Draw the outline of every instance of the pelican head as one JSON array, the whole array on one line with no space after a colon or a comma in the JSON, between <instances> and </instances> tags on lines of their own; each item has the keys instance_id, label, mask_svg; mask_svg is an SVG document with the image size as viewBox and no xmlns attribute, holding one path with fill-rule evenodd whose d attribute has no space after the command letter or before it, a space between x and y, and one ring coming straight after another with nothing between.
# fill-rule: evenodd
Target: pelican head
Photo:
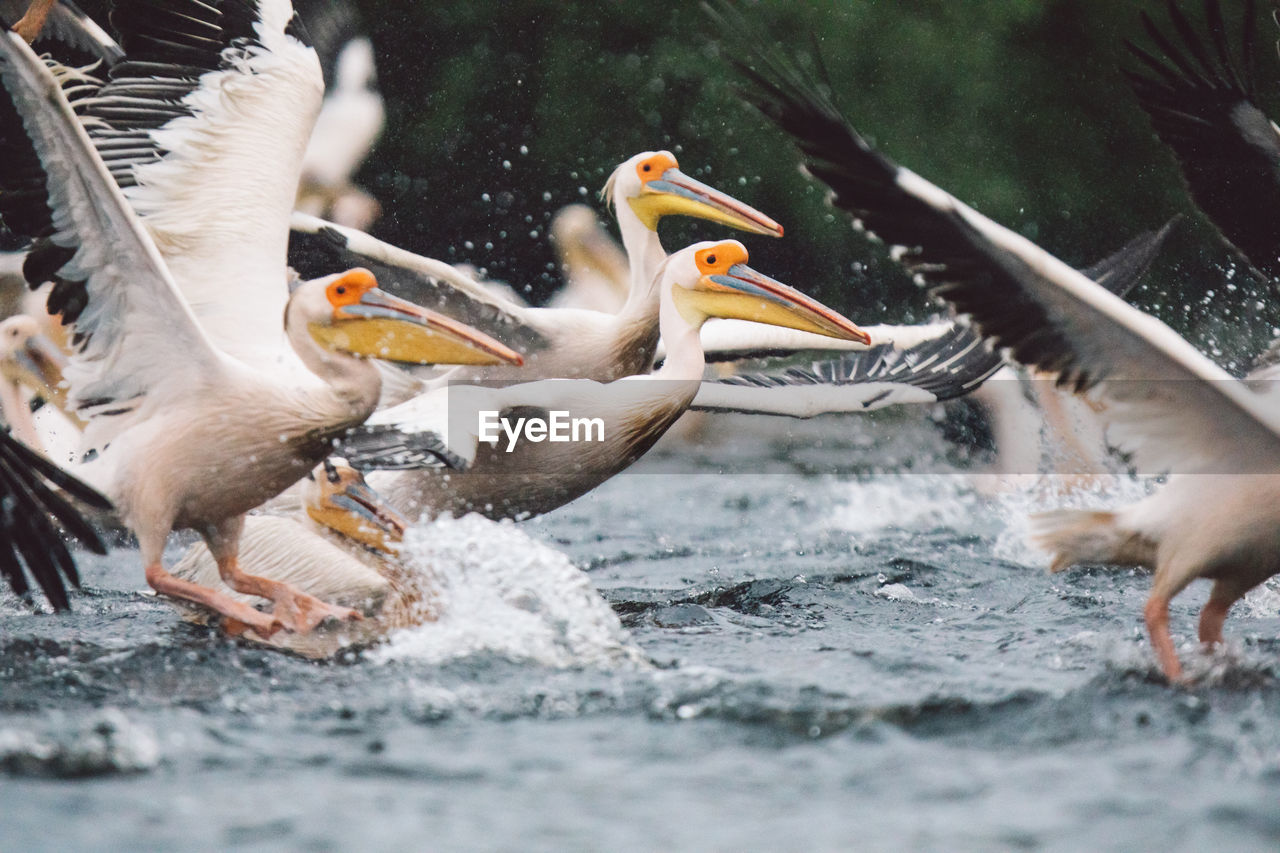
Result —
<instances>
[{"instance_id":1,"label":"pelican head","mask_svg":"<svg viewBox=\"0 0 1280 853\"><path fill-rule=\"evenodd\" d=\"M8 359L16 355L25 348L29 341L39 334L39 325L33 317L27 315L19 314L5 319L0 324L0 358Z\"/></svg>"},{"instance_id":2,"label":"pelican head","mask_svg":"<svg viewBox=\"0 0 1280 853\"><path fill-rule=\"evenodd\" d=\"M378 288L375 277L367 269L357 268L344 273L305 282L296 288L291 296L289 312L300 311L313 338L323 346L354 355L408 363L492 365L506 363L522 365L522 356L493 338L467 325L394 296Z\"/></svg>"},{"instance_id":3,"label":"pelican head","mask_svg":"<svg viewBox=\"0 0 1280 853\"><path fill-rule=\"evenodd\" d=\"M739 319L800 330L835 338L870 344L869 335L843 316L802 293L746 266L749 257L746 248L736 240L699 243L677 252L669 258L666 276L671 282L673 300L682 317L697 329L708 317Z\"/></svg>"},{"instance_id":4,"label":"pelican head","mask_svg":"<svg viewBox=\"0 0 1280 853\"><path fill-rule=\"evenodd\" d=\"M782 237L784 228L775 221L747 205L681 172L676 159L669 151L658 151L639 154L622 163L609 178L604 190L605 199L612 204L624 198L646 228L656 231L661 217L668 215L683 215L715 221L747 232Z\"/></svg>"},{"instance_id":5,"label":"pelican head","mask_svg":"<svg viewBox=\"0 0 1280 853\"><path fill-rule=\"evenodd\" d=\"M62 373L67 363L67 356L42 333L40 323L32 316L19 314L9 317L0 323L0 372L38 394L48 395L57 390L63 378Z\"/></svg>"},{"instance_id":6,"label":"pelican head","mask_svg":"<svg viewBox=\"0 0 1280 853\"><path fill-rule=\"evenodd\" d=\"M359 472L342 462L326 461L309 475L303 497L306 512L312 520L369 548L384 552L397 552L409 523L367 485Z\"/></svg>"}]
</instances>

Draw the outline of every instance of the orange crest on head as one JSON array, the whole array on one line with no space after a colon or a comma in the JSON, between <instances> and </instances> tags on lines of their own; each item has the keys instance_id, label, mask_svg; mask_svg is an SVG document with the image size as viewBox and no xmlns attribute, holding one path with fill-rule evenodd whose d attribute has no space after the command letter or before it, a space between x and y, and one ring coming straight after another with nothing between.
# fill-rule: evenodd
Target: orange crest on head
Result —
<instances>
[{"instance_id":1,"label":"orange crest on head","mask_svg":"<svg viewBox=\"0 0 1280 853\"><path fill-rule=\"evenodd\" d=\"M666 152L660 152L647 157L636 165L637 174L642 183L659 178L669 170L678 168L678 164L674 156Z\"/></svg>"},{"instance_id":2,"label":"orange crest on head","mask_svg":"<svg viewBox=\"0 0 1280 853\"><path fill-rule=\"evenodd\" d=\"M359 303L364 294L377 287L377 281L372 272L363 268L355 268L341 275L329 284L326 289L326 295L333 309L340 309Z\"/></svg>"},{"instance_id":3,"label":"orange crest on head","mask_svg":"<svg viewBox=\"0 0 1280 853\"><path fill-rule=\"evenodd\" d=\"M700 250L695 253L695 262L700 272L705 276L724 274L733 266L739 264L745 264L749 259L748 253L742 245L734 241L725 241Z\"/></svg>"}]
</instances>

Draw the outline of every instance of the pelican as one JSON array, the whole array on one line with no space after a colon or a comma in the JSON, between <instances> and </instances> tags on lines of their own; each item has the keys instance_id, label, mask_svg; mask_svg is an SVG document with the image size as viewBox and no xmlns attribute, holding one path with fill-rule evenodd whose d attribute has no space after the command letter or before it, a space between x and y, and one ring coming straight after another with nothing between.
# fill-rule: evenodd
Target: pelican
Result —
<instances>
[{"instance_id":1,"label":"pelican","mask_svg":"<svg viewBox=\"0 0 1280 853\"><path fill-rule=\"evenodd\" d=\"M655 290L658 269L666 257L656 229L664 216L683 215L706 219L751 233L781 237L783 228L767 216L682 172L674 155L666 151L651 151L635 155L615 168L604 188L604 197L615 213L630 267L626 302L614 313L579 309L526 307L493 297L477 285L459 282L457 272L444 264L386 244L356 230L294 216L294 231L321 236L342 263L356 262L373 270L393 293L400 286L411 288L414 300L426 304L440 288L421 279L444 280L447 292L441 297L450 314L486 329L484 322L498 320L505 341L509 327L520 327L525 357L525 367L517 372L498 367L463 367L450 370L431 383L431 388L455 381L526 379L531 376L543 378L588 378L604 383L650 370L659 336L659 297Z\"/></svg>"},{"instance_id":2,"label":"pelican","mask_svg":"<svg viewBox=\"0 0 1280 853\"><path fill-rule=\"evenodd\" d=\"M0 321L0 412L18 439L62 465L71 466L79 457L78 449L85 424L70 406L63 371L69 361L64 352L44 335L41 322L28 315L18 314Z\"/></svg>"},{"instance_id":3,"label":"pelican","mask_svg":"<svg viewBox=\"0 0 1280 853\"><path fill-rule=\"evenodd\" d=\"M484 361L519 360L518 355L476 331L381 292L369 271L357 269L300 284L273 317L239 316L239 330L225 300L242 309L264 304L257 292L285 292L285 221L296 182L296 164L290 180L291 140L280 140L283 175L266 166L273 153L253 139L212 152L199 145L246 116L256 96L273 109L296 103L306 116L320 96L315 55L291 34L291 4L270 0L258 6L258 20L231 22L238 51L214 54L212 62L230 64L188 85L208 98L219 85L232 85L223 97L203 101L205 126L185 107L174 132L162 138L178 162L200 154L210 198L241 202L234 221L222 220L212 234L195 233L167 264L156 243L181 231L182 217L155 204L167 159L147 167L160 172L151 185L139 184L133 203L152 210L145 228L114 181L50 70L16 33L0 37L0 76L30 140L29 155L0 165L19 170L33 159L41 165L54 233L48 245L63 251L55 296L78 349L68 371L73 405L87 417L85 477L111 499L124 522L137 534L148 583L158 592L204 604L266 637L282 627L305 632L327 617L352 618L359 614L240 571L236 551L245 513L300 478L329 451L330 440L364 419L375 407L382 382L367 356L429 362L438 357ZM233 589L273 600L276 609L268 614L229 598L224 592L180 581L164 569L160 557L169 531L182 528L198 531L217 559L222 579ZM248 174L267 183L238 196L230 182L247 178L235 168L245 147L251 148L260 166ZM176 268L205 300L203 325L177 287ZM207 32L208 23L192 18L165 19L165 24ZM108 108L125 94L108 86L97 97ZM244 341L243 329L262 331L261 340ZM240 344L220 348L213 341L218 336ZM125 74L110 85L135 86Z\"/></svg>"},{"instance_id":4,"label":"pelican","mask_svg":"<svg viewBox=\"0 0 1280 853\"><path fill-rule=\"evenodd\" d=\"M1168 602L1198 577L1215 581L1199 622L1199 639L1208 646L1221 642L1223 624L1231 605L1249 590L1280 571L1280 399L1273 393L1258 393L1221 369L1161 322L1135 308L1021 236L1003 228L872 149L793 63L765 53L758 69L746 71L754 83L748 98L795 137L809 169L832 188L834 203L854 216L856 224L897 246L895 255L983 333L1021 362L1055 377L1059 384L1097 395L1106 403L1111 436L1145 473L1171 472L1168 481L1147 499L1113 512L1065 510L1034 518L1037 541L1055 552L1053 570L1085 561L1152 566L1155 576L1143 616L1159 665L1170 682L1181 682L1183 673L1169 627Z\"/></svg>"},{"instance_id":5,"label":"pelican","mask_svg":"<svg viewBox=\"0 0 1280 853\"><path fill-rule=\"evenodd\" d=\"M1221 9L1218 0L1205 0L1204 5L1211 45L1206 47L1177 6L1171 1L1167 7L1183 47L1164 35L1144 10L1140 18L1157 54L1126 40L1127 50L1144 66L1139 70L1123 69L1143 110L1149 115L1156 134L1172 150L1192 198L1242 260L1274 284L1280 281L1280 176L1275 168L1280 159L1280 131L1261 109L1252 59L1256 51L1256 4L1251 0L1244 3L1242 44L1245 61L1242 73L1230 52Z\"/></svg>"},{"instance_id":6,"label":"pelican","mask_svg":"<svg viewBox=\"0 0 1280 853\"><path fill-rule=\"evenodd\" d=\"M550 300L549 307L584 309L616 314L623 306L628 296L629 266L625 252L607 233L593 209L583 204L571 204L560 209L552 219L549 231L565 281L563 286Z\"/></svg>"},{"instance_id":7,"label":"pelican","mask_svg":"<svg viewBox=\"0 0 1280 853\"><path fill-rule=\"evenodd\" d=\"M346 440L344 452L355 467L392 465L423 439L432 447L443 439L452 453L471 465L466 471L413 470L371 475L370 483L391 502L412 515L477 511L492 518L525 517L546 512L572 500L629 466L649 449L688 407L700 388L705 361L697 332L709 316L738 317L841 337L866 339L855 324L810 298L747 267L748 254L741 242L702 242L675 253L662 266L654 284L660 303L660 326L669 351L661 369L606 383L581 379L545 380L502 387L458 386L442 388L378 413L368 426ZM585 432L559 440L554 432L555 412L586 425ZM498 435L541 421L544 426L540 435L529 426L522 435Z\"/></svg>"},{"instance_id":8,"label":"pelican","mask_svg":"<svg viewBox=\"0 0 1280 853\"><path fill-rule=\"evenodd\" d=\"M324 73L326 94L303 157L302 176L297 198L297 209L309 214L328 217L337 223L359 229L369 228L382 212L376 199L351 181L381 135L385 119L385 106L376 85L376 68L373 45L360 31L360 22L352 4L335 0L315 0L296 4L319 55Z\"/></svg>"},{"instance_id":9,"label":"pelican","mask_svg":"<svg viewBox=\"0 0 1280 853\"><path fill-rule=\"evenodd\" d=\"M336 601L361 611L364 620L302 634L280 632L266 639L248 631L244 638L312 658L328 658L346 648L366 646L383 638L392 631L436 620L439 594L431 577L405 567L398 554L407 523L365 483L359 472L338 460L324 462L303 481L301 512L287 516L255 515L247 519L241 550L241 562L253 573L302 588L321 598ZM215 560L203 544L193 544L173 568L174 576L201 585L215 584L219 576ZM208 610L184 607L191 622L208 623ZM235 596L248 602L249 596Z\"/></svg>"},{"instance_id":10,"label":"pelican","mask_svg":"<svg viewBox=\"0 0 1280 853\"><path fill-rule=\"evenodd\" d=\"M22 368L18 358L39 333L39 326L34 319L26 315L15 315L0 322L0 412L15 437L33 449L42 450L39 433L31 416L31 411L24 393L23 382L19 372Z\"/></svg>"}]
</instances>

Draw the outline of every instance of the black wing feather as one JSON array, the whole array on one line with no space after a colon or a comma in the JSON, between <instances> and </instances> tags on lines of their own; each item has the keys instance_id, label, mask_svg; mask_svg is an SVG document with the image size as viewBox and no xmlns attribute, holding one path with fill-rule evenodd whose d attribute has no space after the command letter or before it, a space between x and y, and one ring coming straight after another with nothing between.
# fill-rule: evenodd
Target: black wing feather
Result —
<instances>
[{"instance_id":1,"label":"black wing feather","mask_svg":"<svg viewBox=\"0 0 1280 853\"><path fill-rule=\"evenodd\" d=\"M1245 0L1242 42L1245 62L1243 73L1231 54L1219 0L1204 0L1211 52L1178 6L1171 1L1167 11L1179 43L1165 35L1145 11L1141 16L1144 30L1159 55L1127 41L1125 46L1142 67L1123 70L1143 110L1149 115L1156 134L1174 153L1192 198L1243 260L1264 276L1280 283L1280 136L1259 106L1253 56L1256 34L1256 10L1254 0Z\"/></svg>"},{"instance_id":2,"label":"black wing feather","mask_svg":"<svg viewBox=\"0 0 1280 853\"><path fill-rule=\"evenodd\" d=\"M78 588L80 583L73 559L55 523L59 522L88 549L100 554L107 552L96 532L73 504L73 500L97 510L109 511L112 505L104 496L17 441L6 431L0 431L0 573L16 594L26 596L31 588L25 575L29 572L55 609L68 609L67 582Z\"/></svg>"},{"instance_id":3,"label":"black wing feather","mask_svg":"<svg viewBox=\"0 0 1280 853\"><path fill-rule=\"evenodd\" d=\"M900 349L889 343L815 363L806 368L794 367L777 374L759 373L734 376L718 380L718 384L765 388L807 385L855 385L877 383L891 383L919 388L933 395L939 401L955 398L970 393L998 370L1004 362L999 353L992 351L974 330L956 324L949 331L911 347ZM879 400L867 400L868 407Z\"/></svg>"}]
</instances>

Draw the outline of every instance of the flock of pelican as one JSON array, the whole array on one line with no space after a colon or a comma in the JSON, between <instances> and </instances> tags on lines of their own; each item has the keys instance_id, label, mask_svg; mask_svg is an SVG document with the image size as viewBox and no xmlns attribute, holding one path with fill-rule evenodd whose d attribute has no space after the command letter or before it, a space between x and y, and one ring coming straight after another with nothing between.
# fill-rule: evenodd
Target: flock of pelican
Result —
<instances>
[{"instance_id":1,"label":"flock of pelican","mask_svg":"<svg viewBox=\"0 0 1280 853\"><path fill-rule=\"evenodd\" d=\"M664 216L693 217L756 237L782 238L783 226L739 200L688 176L669 151L638 153L615 168L602 193L622 237L620 250L587 208L565 211L553 231L569 282L548 307L531 307L451 266L365 234L381 208L350 179L384 122L370 43L357 35L346 5L263 0L116 0L107 31L66 0L0 1L0 233L17 250L0 270L9 318L0 323L0 406L12 431L0 435L0 572L20 596L35 582L58 610L79 578L60 528L94 551L104 547L86 515L136 536L148 585L201 622L299 654L321 657L437 616L435 580L407 567L398 549L408 524L446 512L520 519L559 508L629 467L690 409L801 416L937 402L979 390L994 373L1019 368L1087 399L1086 413L1142 472L1169 474L1151 497L1115 512L1060 510L1035 517L1034 538L1053 553L1053 570L1086 562L1151 567L1155 579L1144 617L1161 669L1172 682L1184 678L1168 622L1168 602L1198 576L1215 580L1200 620L1200 641L1217 644L1230 605L1280 568L1280 412L1266 388L1230 376L1166 326L1123 301L1167 237L1169 227L1140 237L1096 267L1079 272L872 149L813 78L761 37L728 0L713 10L743 83L743 97L794 139L804 166L859 229L893 246L892 256L960 318L914 326L860 325L750 266L745 243L720 237L667 252L657 234ZM1279 204L1280 131L1258 109L1254 79L1238 70L1216 0L1206 0L1207 42L1172 4L1175 39L1143 16L1152 47L1128 46L1141 68L1127 74L1158 135L1175 151L1194 199L1240 256L1264 276L1280 275L1280 233L1267 214ZM820 351L826 360L780 373L712 375L707 364ZM46 450L54 439L30 414L34 402L76 436L74 457ZM168 569L161 556L171 531L194 530L203 541ZM573 418L573 433L555 441L545 430L562 413ZM1244 51L1254 50L1253 3L1247 3ZM1046 397L1045 412L1073 403Z\"/></svg>"}]
</instances>

